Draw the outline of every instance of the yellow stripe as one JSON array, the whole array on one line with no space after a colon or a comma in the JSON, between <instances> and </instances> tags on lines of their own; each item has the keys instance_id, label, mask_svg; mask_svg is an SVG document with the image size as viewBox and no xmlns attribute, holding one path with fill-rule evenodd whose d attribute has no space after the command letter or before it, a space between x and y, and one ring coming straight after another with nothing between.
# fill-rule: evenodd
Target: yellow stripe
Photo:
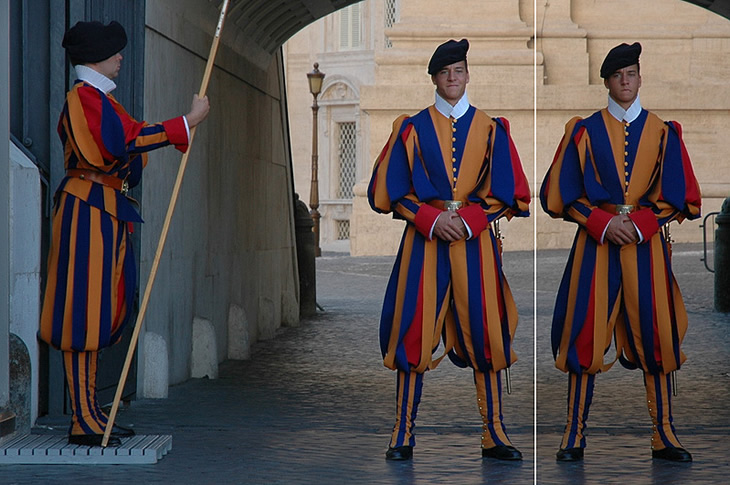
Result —
<instances>
[{"instance_id":1,"label":"yellow stripe","mask_svg":"<svg viewBox=\"0 0 730 485\"><path fill-rule=\"evenodd\" d=\"M72 318L72 310L74 287L74 272L76 268L75 256L76 240L78 220L78 204L75 203L70 230L68 271L66 285L66 295L64 303L64 322L62 336L62 349L70 349L72 344L72 326L65 323Z\"/></svg>"},{"instance_id":2,"label":"yellow stripe","mask_svg":"<svg viewBox=\"0 0 730 485\"><path fill-rule=\"evenodd\" d=\"M583 256L587 234L586 230L579 230L575 247L575 251L573 259L573 265L569 284L568 301L566 308L566 315L563 327L559 349L555 364L557 368L567 372L568 368L566 364L567 360L570 337L572 330L574 315L575 304L577 297L578 285L580 273L580 263L583 259Z\"/></svg>"},{"instance_id":3,"label":"yellow stripe","mask_svg":"<svg viewBox=\"0 0 730 485\"><path fill-rule=\"evenodd\" d=\"M413 240L415 232L415 228L408 226L404 236L403 247L403 252L401 256L401 267L398 276L398 281L395 302L395 309L390 334L387 352L384 358L384 365L391 369L395 369L395 362L396 352L400 331L406 285L413 244Z\"/></svg>"},{"instance_id":4,"label":"yellow stripe","mask_svg":"<svg viewBox=\"0 0 730 485\"><path fill-rule=\"evenodd\" d=\"M482 270L484 289L485 310L487 322L487 329L490 347L493 370L499 370L507 367L507 360L508 356L505 355L502 343L503 339L498 298L500 289L496 282L499 278L498 269L494 256L490 235L491 231L491 226L480 239L482 263Z\"/></svg>"},{"instance_id":5,"label":"yellow stripe","mask_svg":"<svg viewBox=\"0 0 730 485\"><path fill-rule=\"evenodd\" d=\"M77 84L69 94L67 98L67 102L69 117L73 131L73 136L82 154L82 158L91 164L100 167L104 166L104 160L98 147L92 135L83 109L78 92L80 84ZM69 138L71 134L69 131Z\"/></svg>"},{"instance_id":6,"label":"yellow stripe","mask_svg":"<svg viewBox=\"0 0 730 485\"><path fill-rule=\"evenodd\" d=\"M87 306L86 349L96 349L98 346L101 315L102 311L109 311L101 308L103 281L103 257L105 249L101 231L101 212L91 207L89 217L89 252L88 273Z\"/></svg>"},{"instance_id":7,"label":"yellow stripe","mask_svg":"<svg viewBox=\"0 0 730 485\"><path fill-rule=\"evenodd\" d=\"M641 334L641 325L639 309L640 306L639 297L637 258L636 244L631 244L622 247L620 251L622 278L622 293L625 303L625 309L637 353L636 357L642 365L643 368L646 369L645 363L644 346Z\"/></svg>"}]
</instances>

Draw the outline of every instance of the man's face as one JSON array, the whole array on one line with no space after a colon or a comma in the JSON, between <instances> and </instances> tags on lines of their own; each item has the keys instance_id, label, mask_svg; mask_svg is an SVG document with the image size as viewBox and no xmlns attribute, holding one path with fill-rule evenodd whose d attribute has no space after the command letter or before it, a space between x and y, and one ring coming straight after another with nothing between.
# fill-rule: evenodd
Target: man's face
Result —
<instances>
[{"instance_id":1,"label":"man's face","mask_svg":"<svg viewBox=\"0 0 730 485\"><path fill-rule=\"evenodd\" d=\"M121 60L123 59L122 54L118 53L102 61L95 63L90 63L86 65L91 68L102 74L110 79L114 79L118 76L121 66Z\"/></svg>"},{"instance_id":2,"label":"man's face","mask_svg":"<svg viewBox=\"0 0 730 485\"><path fill-rule=\"evenodd\" d=\"M604 79L604 84L609 91L610 96L620 105L625 109L628 109L637 97L641 83L641 77L639 73L639 66L635 64L618 70L606 79Z\"/></svg>"},{"instance_id":3,"label":"man's face","mask_svg":"<svg viewBox=\"0 0 730 485\"><path fill-rule=\"evenodd\" d=\"M469 74L465 61L459 61L459 62L445 66L437 73L431 76L432 81L439 95L453 106L461 99L465 92L466 86L469 81Z\"/></svg>"}]
</instances>

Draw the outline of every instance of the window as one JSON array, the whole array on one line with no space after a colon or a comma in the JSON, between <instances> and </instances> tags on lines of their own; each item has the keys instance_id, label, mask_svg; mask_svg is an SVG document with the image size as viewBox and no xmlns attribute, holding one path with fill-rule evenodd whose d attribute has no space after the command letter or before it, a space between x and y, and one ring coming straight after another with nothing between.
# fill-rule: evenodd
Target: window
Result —
<instances>
[{"instance_id":1,"label":"window","mask_svg":"<svg viewBox=\"0 0 730 485\"><path fill-rule=\"evenodd\" d=\"M340 10L340 49L356 49L360 47L361 43L361 7L359 3Z\"/></svg>"},{"instance_id":2,"label":"window","mask_svg":"<svg viewBox=\"0 0 730 485\"><path fill-rule=\"evenodd\" d=\"M350 220L338 220L334 222L336 222L337 234L337 240L349 240L350 236Z\"/></svg>"},{"instance_id":3,"label":"window","mask_svg":"<svg viewBox=\"0 0 730 485\"><path fill-rule=\"evenodd\" d=\"M391 28L398 20L398 0L385 0L385 23L384 25L386 29ZM390 40L386 34L385 37L385 48L391 48L392 44Z\"/></svg>"},{"instance_id":4,"label":"window","mask_svg":"<svg viewBox=\"0 0 730 485\"><path fill-rule=\"evenodd\" d=\"M356 179L357 141L356 122L344 122L337 123L338 131L338 146L337 155L339 162L339 182L336 196L340 199L353 199L353 189Z\"/></svg>"}]
</instances>

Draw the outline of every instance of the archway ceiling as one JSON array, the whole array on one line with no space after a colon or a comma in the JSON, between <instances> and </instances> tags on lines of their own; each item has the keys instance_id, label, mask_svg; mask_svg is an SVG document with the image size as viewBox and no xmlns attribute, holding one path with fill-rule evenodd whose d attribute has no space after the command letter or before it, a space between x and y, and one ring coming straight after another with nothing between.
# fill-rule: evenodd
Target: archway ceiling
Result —
<instances>
[{"instance_id":1,"label":"archway ceiling","mask_svg":"<svg viewBox=\"0 0 730 485\"><path fill-rule=\"evenodd\" d=\"M337 10L359 2L361 0L230 0L226 22L235 24L246 39L250 39L266 52L272 54L287 40L297 32L311 23ZM699 6L730 19L730 0L683 0ZM222 4L222 0L208 0L219 9Z\"/></svg>"},{"instance_id":2,"label":"archway ceiling","mask_svg":"<svg viewBox=\"0 0 730 485\"><path fill-rule=\"evenodd\" d=\"M700 6L720 15L726 18L730 19L730 0L683 0L690 3Z\"/></svg>"},{"instance_id":3,"label":"archway ceiling","mask_svg":"<svg viewBox=\"0 0 730 485\"><path fill-rule=\"evenodd\" d=\"M337 10L359 2L360 0L230 0L226 20L226 24L232 23L236 25L245 38L252 39L260 47L270 54L274 53L281 45L297 32L311 23ZM208 0L219 9L223 2L219 0Z\"/></svg>"}]
</instances>

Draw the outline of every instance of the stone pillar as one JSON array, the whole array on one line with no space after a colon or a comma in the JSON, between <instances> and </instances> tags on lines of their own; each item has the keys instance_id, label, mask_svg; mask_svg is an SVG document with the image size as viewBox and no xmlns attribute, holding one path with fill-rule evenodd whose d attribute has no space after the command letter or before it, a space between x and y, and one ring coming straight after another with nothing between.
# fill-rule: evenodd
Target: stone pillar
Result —
<instances>
[{"instance_id":1,"label":"stone pillar","mask_svg":"<svg viewBox=\"0 0 730 485\"><path fill-rule=\"evenodd\" d=\"M720 214L715 219L718 226L715 232L714 263L715 272L714 291L714 306L716 312L730 313L730 196L724 200Z\"/></svg>"},{"instance_id":2,"label":"stone pillar","mask_svg":"<svg viewBox=\"0 0 730 485\"><path fill-rule=\"evenodd\" d=\"M551 0L545 4L539 5L536 14L537 40L536 50L543 55L543 74L542 79L538 79L538 84L576 84L581 85L589 83L589 57L587 49L587 32L574 23L571 17L571 6L572 0Z\"/></svg>"},{"instance_id":3,"label":"stone pillar","mask_svg":"<svg viewBox=\"0 0 730 485\"><path fill-rule=\"evenodd\" d=\"M304 318L316 315L316 268L314 238L314 234L312 230L314 224L305 203L299 199L298 194L295 194L295 219L297 262L298 266L300 295L299 299L300 305L300 317Z\"/></svg>"},{"instance_id":4,"label":"stone pillar","mask_svg":"<svg viewBox=\"0 0 730 485\"><path fill-rule=\"evenodd\" d=\"M198 378L208 377L210 379L217 379L218 375L218 357L215 330L211 322L195 316L193 323L191 366L191 378Z\"/></svg>"}]
</instances>

